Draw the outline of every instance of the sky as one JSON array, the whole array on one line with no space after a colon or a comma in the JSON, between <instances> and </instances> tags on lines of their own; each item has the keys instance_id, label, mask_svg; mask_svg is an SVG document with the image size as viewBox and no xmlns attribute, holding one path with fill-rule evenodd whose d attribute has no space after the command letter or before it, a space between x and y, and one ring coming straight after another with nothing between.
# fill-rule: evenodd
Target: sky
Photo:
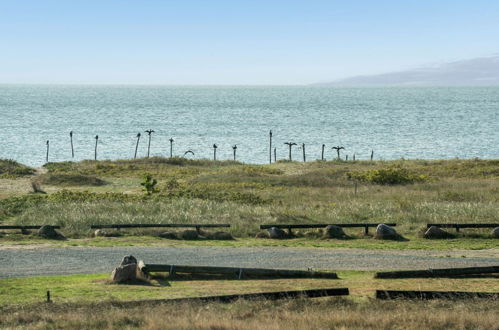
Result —
<instances>
[{"instance_id":1,"label":"sky","mask_svg":"<svg viewBox=\"0 0 499 330\"><path fill-rule=\"evenodd\" d=\"M374 74L409 69L423 65L490 55L499 53L499 0L475 0L353 1L207 0L202 1L184 0L173 1L147 0L70 0L0 0L0 83L89 84L239 85L297 85L328 81L357 75Z\"/></svg>"}]
</instances>

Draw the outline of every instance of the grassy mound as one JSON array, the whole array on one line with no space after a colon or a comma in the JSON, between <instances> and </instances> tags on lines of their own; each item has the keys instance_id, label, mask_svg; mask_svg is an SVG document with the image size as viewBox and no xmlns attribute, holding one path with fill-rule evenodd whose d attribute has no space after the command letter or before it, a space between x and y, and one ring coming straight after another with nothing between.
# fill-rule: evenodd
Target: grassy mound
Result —
<instances>
[{"instance_id":1,"label":"grassy mound","mask_svg":"<svg viewBox=\"0 0 499 330\"><path fill-rule=\"evenodd\" d=\"M43 184L58 186L101 186L107 184L107 182L94 176L85 175L77 174L44 174L39 177L39 182Z\"/></svg>"},{"instance_id":2,"label":"grassy mound","mask_svg":"<svg viewBox=\"0 0 499 330\"><path fill-rule=\"evenodd\" d=\"M35 169L32 168L17 162L13 160L4 159L0 159L0 177L17 177L22 176L31 175L35 173Z\"/></svg>"}]
</instances>

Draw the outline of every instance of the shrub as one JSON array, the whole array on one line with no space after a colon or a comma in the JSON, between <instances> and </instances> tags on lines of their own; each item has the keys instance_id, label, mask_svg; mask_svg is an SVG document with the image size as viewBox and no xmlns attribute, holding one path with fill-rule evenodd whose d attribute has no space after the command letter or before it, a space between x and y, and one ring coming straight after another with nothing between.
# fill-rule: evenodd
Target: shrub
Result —
<instances>
[{"instance_id":1,"label":"shrub","mask_svg":"<svg viewBox=\"0 0 499 330\"><path fill-rule=\"evenodd\" d=\"M94 176L83 175L79 174L47 174L40 176L40 182L46 184L50 185L63 186L101 186L107 184L107 182L98 178Z\"/></svg>"},{"instance_id":2,"label":"shrub","mask_svg":"<svg viewBox=\"0 0 499 330\"><path fill-rule=\"evenodd\" d=\"M141 184L144 188L145 192L146 190L147 195L150 195L159 191L156 187L157 183L157 180L152 178L153 177L149 174L145 174L144 176L144 180Z\"/></svg>"},{"instance_id":3,"label":"shrub","mask_svg":"<svg viewBox=\"0 0 499 330\"><path fill-rule=\"evenodd\" d=\"M13 160L4 159L0 159L0 177L10 177L8 176L15 177L29 175L31 175L35 173L35 169L32 168L17 162Z\"/></svg>"},{"instance_id":4,"label":"shrub","mask_svg":"<svg viewBox=\"0 0 499 330\"><path fill-rule=\"evenodd\" d=\"M376 169L363 172L347 173L347 177L351 180L356 180L375 184L384 185L395 185L412 184L418 182L423 182L427 180L427 176L415 174L410 172L406 169L398 167L394 168Z\"/></svg>"}]
</instances>

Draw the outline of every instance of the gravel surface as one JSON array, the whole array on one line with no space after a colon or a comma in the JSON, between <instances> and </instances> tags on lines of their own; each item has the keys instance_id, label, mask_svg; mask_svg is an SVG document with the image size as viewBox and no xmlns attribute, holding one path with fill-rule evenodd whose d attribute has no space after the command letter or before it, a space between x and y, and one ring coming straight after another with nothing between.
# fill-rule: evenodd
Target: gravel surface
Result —
<instances>
[{"instance_id":1,"label":"gravel surface","mask_svg":"<svg viewBox=\"0 0 499 330\"><path fill-rule=\"evenodd\" d=\"M111 272L113 268L119 264L123 256L131 254L147 263L161 263L191 265L248 267L302 269L306 268L340 270L385 270L485 266L499 265L499 250L471 251L388 250L344 249L301 248L277 247L132 247L107 247L103 248L91 247L5 248L0 247L0 278L45 275L55 275Z\"/></svg>"}]
</instances>

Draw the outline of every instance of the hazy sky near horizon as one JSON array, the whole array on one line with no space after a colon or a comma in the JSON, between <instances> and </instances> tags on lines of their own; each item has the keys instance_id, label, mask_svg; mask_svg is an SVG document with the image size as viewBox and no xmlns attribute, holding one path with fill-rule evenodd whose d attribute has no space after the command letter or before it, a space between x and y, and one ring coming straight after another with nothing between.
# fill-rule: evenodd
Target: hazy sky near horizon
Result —
<instances>
[{"instance_id":1,"label":"hazy sky near horizon","mask_svg":"<svg viewBox=\"0 0 499 330\"><path fill-rule=\"evenodd\" d=\"M495 0L443 0L397 1L393 0L361 1L284 1L186 0L182 1L76 0L67 1L47 0L0 0L0 83L195 84L305 84L332 80L360 74L373 74L414 68L420 65L484 56L499 52L499 1Z\"/></svg>"}]
</instances>

